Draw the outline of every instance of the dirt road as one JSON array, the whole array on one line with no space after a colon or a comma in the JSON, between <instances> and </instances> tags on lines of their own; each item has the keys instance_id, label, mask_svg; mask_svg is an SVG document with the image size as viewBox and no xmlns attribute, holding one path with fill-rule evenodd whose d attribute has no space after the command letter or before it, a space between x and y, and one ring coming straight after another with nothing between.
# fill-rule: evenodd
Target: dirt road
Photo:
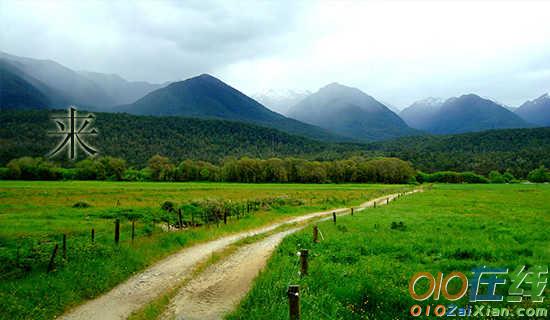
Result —
<instances>
[{"instance_id":1,"label":"dirt road","mask_svg":"<svg viewBox=\"0 0 550 320\"><path fill-rule=\"evenodd\" d=\"M303 222L311 219L328 216L335 212L340 215L349 213L349 207L334 210L312 213L290 219L261 228L242 232L183 249L179 252L168 257L117 286L107 293L95 299L88 301L58 318L62 319L97 320L125 319L133 312L137 310L165 292L190 277L195 266L209 257L213 253L222 249L244 238L272 231L284 225ZM386 199L393 200L399 194L392 194L366 202L355 208L355 212L360 211L372 206L375 202L379 205L386 204ZM414 193L420 190L414 190L406 194ZM248 281L253 279L243 279L244 282ZM278 233L274 236L280 235L285 233Z\"/></svg>"},{"instance_id":2,"label":"dirt road","mask_svg":"<svg viewBox=\"0 0 550 320\"><path fill-rule=\"evenodd\" d=\"M252 244L243 247L233 254L219 263L212 265L182 288L174 298L161 318L166 319L205 320L221 319L223 315L233 310L239 302L249 290L254 279L263 268L274 250L284 237L296 231L301 228L294 228L289 230L274 234Z\"/></svg>"}]
</instances>

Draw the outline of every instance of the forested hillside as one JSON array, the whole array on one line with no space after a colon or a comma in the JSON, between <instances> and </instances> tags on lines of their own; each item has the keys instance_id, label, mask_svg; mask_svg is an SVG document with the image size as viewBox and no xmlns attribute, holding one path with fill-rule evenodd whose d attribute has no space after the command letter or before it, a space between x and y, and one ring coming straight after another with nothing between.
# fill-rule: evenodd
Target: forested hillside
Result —
<instances>
[{"instance_id":1,"label":"forested hillside","mask_svg":"<svg viewBox=\"0 0 550 320\"><path fill-rule=\"evenodd\" d=\"M147 160L156 154L166 156L175 161L187 159L202 160L219 163L226 158L247 156L264 159L275 157L296 157L314 160L346 159L355 156L388 156L410 161L416 169L428 172L447 170L460 171L472 171L486 175L492 170L504 171L509 170L517 177L525 177L532 170L542 165L550 168L550 128L516 129L496 130L456 135L411 137L368 144L326 143L284 133L277 130L240 122L169 117L136 116L126 114L96 113L95 127L99 130L99 135L89 141L101 154L123 158L131 165L141 167L147 165ZM66 112L42 110L16 111L0 111L0 166L5 166L9 160L24 156L44 156L56 145L58 137L47 136L47 130L55 130L55 124L48 118L50 114Z\"/></svg>"},{"instance_id":2,"label":"forested hillside","mask_svg":"<svg viewBox=\"0 0 550 320\"><path fill-rule=\"evenodd\" d=\"M550 128L534 128L532 129L513 129L493 130L475 133L469 133L456 135L438 136L407 137L375 144L375 148L378 152L387 156L394 156L412 162L417 169L427 172L446 170L463 171L474 171L481 174L486 175L492 170L511 170L515 176L525 177L529 171L542 165L550 167Z\"/></svg>"},{"instance_id":3,"label":"forested hillside","mask_svg":"<svg viewBox=\"0 0 550 320\"><path fill-rule=\"evenodd\" d=\"M264 158L276 156L295 156L318 159L331 159L349 156L353 152L366 147L361 145L324 143L285 133L278 130L241 122L174 117L137 116L125 114L101 113L93 113L97 116L94 125L99 131L98 136L89 138L90 144L99 150L101 155L110 155L126 159L132 165L144 166L149 158L156 154L161 154L175 160L186 159L193 159L217 162L228 156L240 157L245 156ZM67 111L60 110L56 111L39 110L17 111L12 110L0 112L0 166L5 164L11 159L23 156L44 156L56 146L59 137L47 136L47 131L55 131L55 123L48 118L53 114L63 114Z\"/></svg>"}]
</instances>

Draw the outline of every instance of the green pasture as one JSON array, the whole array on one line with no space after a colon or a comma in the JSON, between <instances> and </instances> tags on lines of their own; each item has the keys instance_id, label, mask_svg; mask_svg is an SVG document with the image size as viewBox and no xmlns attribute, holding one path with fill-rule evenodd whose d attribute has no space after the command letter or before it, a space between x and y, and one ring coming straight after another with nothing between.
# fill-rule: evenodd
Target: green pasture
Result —
<instances>
[{"instance_id":1,"label":"green pasture","mask_svg":"<svg viewBox=\"0 0 550 320\"><path fill-rule=\"evenodd\" d=\"M243 230L257 227L297 215L324 209L355 205L381 195L410 189L410 186L363 184L244 184L220 183L184 183L72 181L0 181L0 319L50 319L83 301L99 295L156 261L186 246ZM227 225L213 223L180 231L165 231L163 219L172 214L161 210L161 204L170 200L178 208L189 202L208 199L242 201L275 197L298 199L303 203L298 206L285 205L262 208L256 212L242 216L238 219L231 217ZM121 219L121 244L115 245L113 239L114 219ZM55 244L61 246L55 261L55 271L48 273L47 268ZM63 257L61 249L62 234L67 236L67 257ZM136 241L130 240L131 220L135 220ZM91 228L95 230L95 243L91 242ZM189 213L183 210L184 220L190 220ZM74 207L78 203L85 203L85 207Z\"/></svg>"},{"instance_id":2,"label":"green pasture","mask_svg":"<svg viewBox=\"0 0 550 320\"><path fill-rule=\"evenodd\" d=\"M435 275L439 271L448 274L453 271L459 271L470 277L472 268L483 266L507 268L511 271L522 265L529 267L550 264L550 184L516 184L512 185L436 185L424 192L402 198L389 205L363 211L352 216L340 217L334 225L331 220L318 225L325 239L316 244L312 243L312 229L308 228L285 239L255 283L253 288L241 305L228 319L288 319L287 285L292 284L300 285L302 319L408 319L410 307L415 304L425 305L450 304L447 300L415 302L408 294L408 283L412 275L421 271L427 271ZM494 307L518 306L528 308L550 308L550 287L544 291L544 303L534 303L525 297L522 303L486 303ZM309 250L309 276L298 276L298 251L305 248ZM507 297L509 284L497 288L497 292ZM456 293L458 284L451 282L449 290ZM464 298L455 303L464 306L469 302Z\"/></svg>"}]
</instances>

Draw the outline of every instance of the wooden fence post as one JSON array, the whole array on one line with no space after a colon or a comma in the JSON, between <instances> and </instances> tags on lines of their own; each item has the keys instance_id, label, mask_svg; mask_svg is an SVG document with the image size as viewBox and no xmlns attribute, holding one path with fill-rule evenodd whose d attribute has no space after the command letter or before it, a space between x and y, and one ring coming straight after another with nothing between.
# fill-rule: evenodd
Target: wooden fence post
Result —
<instances>
[{"instance_id":1,"label":"wooden fence post","mask_svg":"<svg viewBox=\"0 0 550 320\"><path fill-rule=\"evenodd\" d=\"M376 199L373 204L373 208L376 208L377 203Z\"/></svg>"},{"instance_id":2,"label":"wooden fence post","mask_svg":"<svg viewBox=\"0 0 550 320\"><path fill-rule=\"evenodd\" d=\"M55 259L58 249L58 244L55 244L48 266L48 272L54 271L53 270L55 266Z\"/></svg>"},{"instance_id":3,"label":"wooden fence post","mask_svg":"<svg viewBox=\"0 0 550 320\"><path fill-rule=\"evenodd\" d=\"M318 242L318 226L316 225L314 226L313 227L313 242L316 243Z\"/></svg>"},{"instance_id":4,"label":"wooden fence post","mask_svg":"<svg viewBox=\"0 0 550 320\"><path fill-rule=\"evenodd\" d=\"M389 202L389 198L390 197L386 198L386 203L388 206Z\"/></svg>"},{"instance_id":5,"label":"wooden fence post","mask_svg":"<svg viewBox=\"0 0 550 320\"><path fill-rule=\"evenodd\" d=\"M300 251L301 270L300 275L303 276L308 275L308 251L307 249L303 249L301 250Z\"/></svg>"},{"instance_id":6,"label":"wooden fence post","mask_svg":"<svg viewBox=\"0 0 550 320\"><path fill-rule=\"evenodd\" d=\"M354 214L354 208L351 208L351 216L355 215Z\"/></svg>"},{"instance_id":7,"label":"wooden fence post","mask_svg":"<svg viewBox=\"0 0 550 320\"><path fill-rule=\"evenodd\" d=\"M94 243L95 241L95 230L93 227L91 230L91 242Z\"/></svg>"},{"instance_id":8,"label":"wooden fence post","mask_svg":"<svg viewBox=\"0 0 550 320\"><path fill-rule=\"evenodd\" d=\"M62 239L62 249L63 259L67 260L67 249L66 238L66 234L63 234Z\"/></svg>"},{"instance_id":9,"label":"wooden fence post","mask_svg":"<svg viewBox=\"0 0 550 320\"><path fill-rule=\"evenodd\" d=\"M224 209L224 217L223 215L224 225L228 224L227 223L227 209Z\"/></svg>"},{"instance_id":10,"label":"wooden fence post","mask_svg":"<svg viewBox=\"0 0 550 320\"><path fill-rule=\"evenodd\" d=\"M333 223L336 224L336 213L334 212L332 213L333 217Z\"/></svg>"},{"instance_id":11,"label":"wooden fence post","mask_svg":"<svg viewBox=\"0 0 550 320\"><path fill-rule=\"evenodd\" d=\"M119 244L120 234L120 221L121 220L117 219L115 221L115 229L114 240L116 244Z\"/></svg>"},{"instance_id":12,"label":"wooden fence post","mask_svg":"<svg viewBox=\"0 0 550 320\"><path fill-rule=\"evenodd\" d=\"M178 212L179 228L182 229L183 227L183 220L181 207L180 209L179 207Z\"/></svg>"},{"instance_id":13,"label":"wooden fence post","mask_svg":"<svg viewBox=\"0 0 550 320\"><path fill-rule=\"evenodd\" d=\"M289 285L288 288L287 293L289 304L289 316L290 320L299 320L300 318L300 313L299 292L299 285Z\"/></svg>"}]
</instances>

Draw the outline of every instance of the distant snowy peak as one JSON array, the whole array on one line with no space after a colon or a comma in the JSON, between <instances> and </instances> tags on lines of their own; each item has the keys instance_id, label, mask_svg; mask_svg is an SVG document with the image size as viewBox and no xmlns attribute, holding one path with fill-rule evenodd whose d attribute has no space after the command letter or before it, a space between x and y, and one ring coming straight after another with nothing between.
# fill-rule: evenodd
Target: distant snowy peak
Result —
<instances>
[{"instance_id":1,"label":"distant snowy peak","mask_svg":"<svg viewBox=\"0 0 550 320\"><path fill-rule=\"evenodd\" d=\"M541 126L550 126L550 97L549 93L546 93L533 100L529 100L516 109L516 113L527 121Z\"/></svg>"},{"instance_id":2,"label":"distant snowy peak","mask_svg":"<svg viewBox=\"0 0 550 320\"><path fill-rule=\"evenodd\" d=\"M432 97L428 97L428 98L415 102L415 103L424 105L429 106L438 106L442 105L445 101L444 99L440 98Z\"/></svg>"},{"instance_id":3,"label":"distant snowy peak","mask_svg":"<svg viewBox=\"0 0 550 320\"><path fill-rule=\"evenodd\" d=\"M300 90L284 89L280 90L270 89L263 92L252 95L253 98L265 106L276 112L286 114L290 108L298 103L305 98L311 94L311 92L307 90Z\"/></svg>"}]
</instances>

